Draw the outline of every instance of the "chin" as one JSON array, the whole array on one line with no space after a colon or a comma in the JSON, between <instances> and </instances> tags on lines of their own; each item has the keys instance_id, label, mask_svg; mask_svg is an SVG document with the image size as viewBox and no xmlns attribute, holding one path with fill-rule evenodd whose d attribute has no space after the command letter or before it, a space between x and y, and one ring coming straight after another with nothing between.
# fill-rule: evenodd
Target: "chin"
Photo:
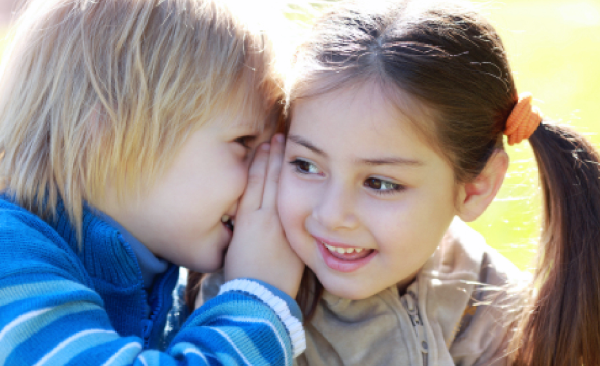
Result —
<instances>
[{"instance_id":1,"label":"chin","mask_svg":"<svg viewBox=\"0 0 600 366\"><path fill-rule=\"evenodd\" d=\"M190 270L201 273L212 273L217 271L223 268L224 262L224 255L220 255L219 258L214 258L214 260L209 262L207 261L202 261L199 263L195 263L185 266ZM201 258L206 259L207 258Z\"/></svg>"},{"instance_id":2,"label":"chin","mask_svg":"<svg viewBox=\"0 0 600 366\"><path fill-rule=\"evenodd\" d=\"M326 291L334 295L345 299L354 300L360 300L368 298L374 295L380 291L373 292L372 290L358 288L347 284L328 284L325 282L321 281Z\"/></svg>"},{"instance_id":3,"label":"chin","mask_svg":"<svg viewBox=\"0 0 600 366\"><path fill-rule=\"evenodd\" d=\"M189 267L190 270L201 273L208 274L216 272L223 268L223 266L221 265L217 265L215 266L200 266L193 268Z\"/></svg>"}]
</instances>

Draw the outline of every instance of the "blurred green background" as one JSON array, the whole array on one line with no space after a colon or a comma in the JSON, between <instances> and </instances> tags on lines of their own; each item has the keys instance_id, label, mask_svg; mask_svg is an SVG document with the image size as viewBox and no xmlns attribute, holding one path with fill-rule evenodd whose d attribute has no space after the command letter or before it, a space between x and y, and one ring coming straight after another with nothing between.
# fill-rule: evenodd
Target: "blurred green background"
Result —
<instances>
[{"instance_id":1,"label":"blurred green background","mask_svg":"<svg viewBox=\"0 0 600 366\"><path fill-rule=\"evenodd\" d=\"M517 82L518 90L532 92L536 103L546 115L559 123L568 124L588 136L596 146L600 145L600 37L600 1L596 0L506 0L498 1L474 2L491 20L503 38ZM529 146L526 142L518 146L507 148L511 161L507 178L497 198L483 216L471 225L484 235L489 243L523 269L531 267L538 240L541 215L536 166ZM301 7L325 1L290 0ZM304 17L288 10L288 18L297 20ZM272 0L272 8L280 7L286 0ZM0 54L7 42L3 35L0 39ZM269 5L267 0L265 6L258 8L267 9ZM0 29L0 34L5 34L5 30Z\"/></svg>"},{"instance_id":2,"label":"blurred green background","mask_svg":"<svg viewBox=\"0 0 600 366\"><path fill-rule=\"evenodd\" d=\"M489 17L498 30L505 44L516 80L519 92L530 91L544 114L557 122L570 125L590 138L597 148L600 143L600 45L600 0L586 0L559 1L553 0L506 0L502 2L488 2L481 5L484 13ZM507 178L497 198L483 216L471 225L484 235L489 243L523 269L530 268L539 238L541 213L536 164L529 145L525 143L518 146L506 147L511 159Z\"/></svg>"}]
</instances>

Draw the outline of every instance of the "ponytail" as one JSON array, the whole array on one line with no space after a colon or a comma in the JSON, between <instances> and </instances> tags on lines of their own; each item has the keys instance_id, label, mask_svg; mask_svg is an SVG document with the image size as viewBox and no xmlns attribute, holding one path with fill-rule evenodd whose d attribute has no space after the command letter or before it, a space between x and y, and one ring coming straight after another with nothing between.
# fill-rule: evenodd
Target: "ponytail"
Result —
<instances>
[{"instance_id":1,"label":"ponytail","mask_svg":"<svg viewBox=\"0 0 600 366\"><path fill-rule=\"evenodd\" d=\"M517 350L514 365L554 365L559 366L586 365L600 365L600 155L585 138L568 128L550 124L542 123L529 139L537 161L544 206L543 229L534 282L537 288L537 294L533 293L530 303L518 328L513 342Z\"/></svg>"}]
</instances>

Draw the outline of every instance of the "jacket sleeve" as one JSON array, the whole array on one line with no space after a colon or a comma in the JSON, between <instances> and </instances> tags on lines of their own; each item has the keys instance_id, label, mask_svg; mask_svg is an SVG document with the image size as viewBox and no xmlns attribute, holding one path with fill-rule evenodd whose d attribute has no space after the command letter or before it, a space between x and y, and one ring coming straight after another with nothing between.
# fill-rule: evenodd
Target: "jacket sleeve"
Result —
<instances>
[{"instance_id":1,"label":"jacket sleeve","mask_svg":"<svg viewBox=\"0 0 600 366\"><path fill-rule=\"evenodd\" d=\"M304 349L304 335L302 325L290 312L286 302L256 282L248 280L238 280L227 283L218 296L193 313L165 352L143 349L141 337L121 337L112 326L101 297L93 290L82 266L69 252L39 232L26 226L7 225L5 221L0 228L0 365L161 365L292 365L293 358Z\"/></svg>"}]
</instances>

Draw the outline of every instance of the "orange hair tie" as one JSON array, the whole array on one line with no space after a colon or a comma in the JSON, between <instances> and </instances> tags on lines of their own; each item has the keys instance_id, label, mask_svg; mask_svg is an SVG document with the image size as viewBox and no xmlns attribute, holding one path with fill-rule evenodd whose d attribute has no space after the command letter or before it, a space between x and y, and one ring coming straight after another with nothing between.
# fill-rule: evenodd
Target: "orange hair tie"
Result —
<instances>
[{"instance_id":1,"label":"orange hair tie","mask_svg":"<svg viewBox=\"0 0 600 366\"><path fill-rule=\"evenodd\" d=\"M531 104L532 100L532 96L531 93L526 92L519 95L519 99L508 118L506 123L506 127L504 133L508 138L508 144L512 146L513 145L521 142L522 140L527 139L533 134L541 122L543 117L541 111L536 107Z\"/></svg>"}]
</instances>

